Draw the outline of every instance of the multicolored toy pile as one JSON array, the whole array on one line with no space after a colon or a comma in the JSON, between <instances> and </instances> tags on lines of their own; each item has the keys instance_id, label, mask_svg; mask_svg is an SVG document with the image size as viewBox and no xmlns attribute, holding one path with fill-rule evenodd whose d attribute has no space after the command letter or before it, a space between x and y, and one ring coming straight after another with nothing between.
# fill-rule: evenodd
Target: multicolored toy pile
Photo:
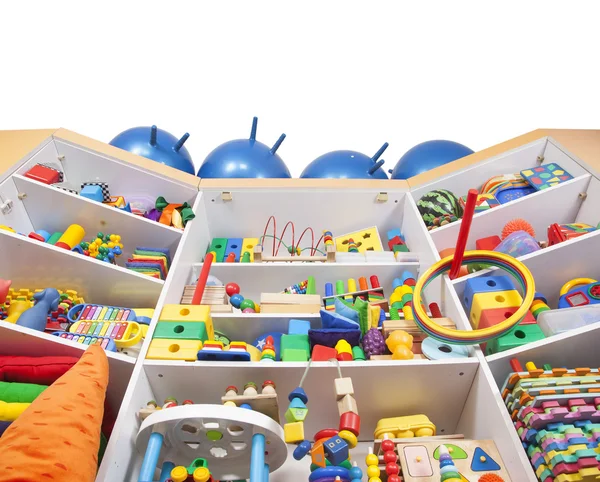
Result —
<instances>
[{"instance_id":1,"label":"multicolored toy pile","mask_svg":"<svg viewBox=\"0 0 600 482\"><path fill-rule=\"evenodd\" d=\"M164 249L147 247L137 247L124 266L131 270L159 279L164 280L168 274L171 261L170 257L170 253L168 249Z\"/></svg>"},{"instance_id":2,"label":"multicolored toy pile","mask_svg":"<svg viewBox=\"0 0 600 482\"><path fill-rule=\"evenodd\" d=\"M600 372L596 369L585 368L567 369L563 368L553 369L549 366L539 369L531 362L526 365L527 371L523 370L516 359L510 363L517 371L509 375L502 389L502 396L537 476L541 482L574 482L600 479L600 461L598 445L600 438L600 399L595 388L600 381Z\"/></svg>"}]
</instances>

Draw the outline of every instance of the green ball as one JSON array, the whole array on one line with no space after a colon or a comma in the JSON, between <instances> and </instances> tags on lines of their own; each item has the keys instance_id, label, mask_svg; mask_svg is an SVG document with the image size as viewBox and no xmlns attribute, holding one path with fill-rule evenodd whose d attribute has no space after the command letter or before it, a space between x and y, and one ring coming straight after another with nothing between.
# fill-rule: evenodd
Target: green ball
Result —
<instances>
[{"instance_id":1,"label":"green ball","mask_svg":"<svg viewBox=\"0 0 600 482\"><path fill-rule=\"evenodd\" d=\"M104 234L102 232L98 232L97 234L97 238L103 239L104 238Z\"/></svg>"},{"instance_id":2,"label":"green ball","mask_svg":"<svg viewBox=\"0 0 600 482\"><path fill-rule=\"evenodd\" d=\"M256 310L256 306L254 302L252 300L248 299L243 299L245 300L241 302L240 307L240 308L242 311L247 308L252 308L250 309Z\"/></svg>"}]
</instances>

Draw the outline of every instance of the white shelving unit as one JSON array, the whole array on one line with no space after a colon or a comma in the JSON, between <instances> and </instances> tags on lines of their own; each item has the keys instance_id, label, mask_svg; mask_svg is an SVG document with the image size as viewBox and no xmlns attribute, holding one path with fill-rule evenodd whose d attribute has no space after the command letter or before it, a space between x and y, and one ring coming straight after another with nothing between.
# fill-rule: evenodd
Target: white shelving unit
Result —
<instances>
[{"instance_id":1,"label":"white shelving unit","mask_svg":"<svg viewBox=\"0 0 600 482\"><path fill-rule=\"evenodd\" d=\"M26 234L35 229L60 230L72 223L81 223L92 236L96 231L120 233L126 246L124 258L137 244L171 248L172 263L169 275L164 282L38 242L21 235L0 230L0 277L12 279L15 287L41 288L47 285L75 289L92 302L133 307L156 307L156 314L137 358L119 353L109 355L111 375L108 397L111 404L120 410L97 480L135 482L142 458L134 446L139 423L134 414L152 398L160 402L168 396L204 403L218 403L227 385L272 379L277 385L283 414L287 393L299 383L307 363L203 362L145 360L158 315L165 304L179 304L184 287L195 281L211 238L260 237L270 215L276 216L278 236L287 221L294 221L297 237L310 225L317 240L325 229L339 235L376 226L385 243L387 230L400 228L416 261L344 262L316 264L265 263L259 264L215 263L210 273L224 282L238 282L243 296L259 302L261 292L276 292L314 275L318 293L323 295L325 282L376 275L389 298L392 280L406 270L418 276L439 259L438 251L455 245L460 221L429 232L418 214L416 202L425 192L442 187L462 196L494 174L512 173L541 163L557 162L575 177L570 181L474 216L468 249L474 249L475 238L499 234L505 222L520 216L532 223L540 240L551 223L583 222L595 225L599 222L600 181L591 167L552 139L543 136L412 189L404 181L203 180L196 186L121 159L117 151L84 142L75 136L54 136L26 155L8 174L0 175L0 198L14 200L12 213L0 216L0 222ZM380 418L425 413L436 424L439 435L461 433L469 438L494 439L513 481L536 480L499 393L513 357L540 364L598 366L594 348L600 339L600 327L590 326L487 357L475 346L469 358L449 361L376 361L339 363L343 374L353 379L362 421L361 442L357 454L364 453ZM24 173L36 162L57 162L73 184L97 180L108 182L113 194L160 194L171 202L190 202L197 217L181 232L25 178ZM597 259L600 237L597 232L521 257L536 279L537 290L545 294L551 307L556 307L559 287L573 277L600 277L600 263ZM313 327L321 326L318 314L243 314L237 313L213 313L214 328L234 339L250 342L267 331L286 331L289 318L307 319ZM310 399L306 428L309 435L338 421L332 386L338 370L331 362L314 363L304 385ZM0 322L0 354L81 354L82 346L48 335ZM442 278L431 284L425 294L427 302L434 302L462 329L471 329L460 300L466 280ZM291 460L270 478L275 482L301 479L309 465ZM365 457L355 455L360 465ZM272 245L266 240L265 253Z\"/></svg>"}]
</instances>

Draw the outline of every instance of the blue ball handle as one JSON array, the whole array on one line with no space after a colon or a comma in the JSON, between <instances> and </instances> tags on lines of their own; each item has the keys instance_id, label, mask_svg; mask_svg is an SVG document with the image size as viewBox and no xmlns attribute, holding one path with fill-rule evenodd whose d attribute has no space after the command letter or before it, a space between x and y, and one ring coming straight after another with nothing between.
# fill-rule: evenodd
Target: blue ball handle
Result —
<instances>
[{"instance_id":1,"label":"blue ball handle","mask_svg":"<svg viewBox=\"0 0 600 482\"><path fill-rule=\"evenodd\" d=\"M138 479L138 482L154 482L154 475L158 462L164 438L162 434L158 432L153 432L150 437Z\"/></svg>"}]
</instances>

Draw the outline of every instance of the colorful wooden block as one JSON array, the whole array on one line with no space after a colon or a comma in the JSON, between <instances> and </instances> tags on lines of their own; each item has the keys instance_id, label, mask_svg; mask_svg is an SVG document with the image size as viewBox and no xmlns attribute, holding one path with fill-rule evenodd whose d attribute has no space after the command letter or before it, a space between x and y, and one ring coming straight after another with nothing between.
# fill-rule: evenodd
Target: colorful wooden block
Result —
<instances>
[{"instance_id":1,"label":"colorful wooden block","mask_svg":"<svg viewBox=\"0 0 600 482\"><path fill-rule=\"evenodd\" d=\"M282 335L280 344L281 354L281 361L308 361L310 354L310 344L308 335L295 334L291 335Z\"/></svg>"},{"instance_id":2,"label":"colorful wooden block","mask_svg":"<svg viewBox=\"0 0 600 482\"><path fill-rule=\"evenodd\" d=\"M350 432L357 436L359 435L360 429L360 416L354 412L350 411L343 413L340 417L339 428L340 432L345 430Z\"/></svg>"},{"instance_id":3,"label":"colorful wooden block","mask_svg":"<svg viewBox=\"0 0 600 482\"><path fill-rule=\"evenodd\" d=\"M325 440L317 440L313 445L311 452L311 460L313 464L319 467L326 467L327 461L325 457L325 453L323 445Z\"/></svg>"},{"instance_id":4,"label":"colorful wooden block","mask_svg":"<svg viewBox=\"0 0 600 482\"><path fill-rule=\"evenodd\" d=\"M290 319L288 323L288 335L304 335L308 336L308 333L311 327L310 322L306 320Z\"/></svg>"},{"instance_id":5,"label":"colorful wooden block","mask_svg":"<svg viewBox=\"0 0 600 482\"><path fill-rule=\"evenodd\" d=\"M153 335L153 339L159 338L166 339L191 340L199 340L204 342L208 340L208 336L206 332L206 327L204 322L183 322L159 321Z\"/></svg>"},{"instance_id":6,"label":"colorful wooden block","mask_svg":"<svg viewBox=\"0 0 600 482\"><path fill-rule=\"evenodd\" d=\"M240 259L241 254L243 239L241 238L228 238L226 246L224 256L226 260L230 253L234 253L236 262L239 262L241 258Z\"/></svg>"},{"instance_id":7,"label":"colorful wooden block","mask_svg":"<svg viewBox=\"0 0 600 482\"><path fill-rule=\"evenodd\" d=\"M473 328L477 329L482 311L486 309L508 308L519 307L522 302L522 298L519 292L515 290L508 290L504 291L501 291L485 293L476 293L473 298L469 319Z\"/></svg>"},{"instance_id":8,"label":"colorful wooden block","mask_svg":"<svg viewBox=\"0 0 600 482\"><path fill-rule=\"evenodd\" d=\"M163 307L158 321L175 321L204 322L207 334L209 340L214 340L214 328L209 305L188 305L168 304Z\"/></svg>"},{"instance_id":9,"label":"colorful wooden block","mask_svg":"<svg viewBox=\"0 0 600 482\"><path fill-rule=\"evenodd\" d=\"M388 246L391 252L392 251L393 251L394 246L399 245L403 245L404 243L400 237L398 236L396 236L388 240Z\"/></svg>"},{"instance_id":10,"label":"colorful wooden block","mask_svg":"<svg viewBox=\"0 0 600 482\"><path fill-rule=\"evenodd\" d=\"M482 212L498 206L500 205L494 194L488 193L483 194L478 194L475 207L475 213ZM464 196L459 199L459 203L464 209L466 205L466 196Z\"/></svg>"},{"instance_id":11,"label":"colorful wooden block","mask_svg":"<svg viewBox=\"0 0 600 482\"><path fill-rule=\"evenodd\" d=\"M60 173L55 170L40 164L37 164L24 174L25 177L47 184L54 184L60 182Z\"/></svg>"},{"instance_id":12,"label":"colorful wooden block","mask_svg":"<svg viewBox=\"0 0 600 482\"><path fill-rule=\"evenodd\" d=\"M297 422L303 422L307 415L308 409L303 401L299 398L294 398L290 404L285 414L286 421L290 423Z\"/></svg>"},{"instance_id":13,"label":"colorful wooden block","mask_svg":"<svg viewBox=\"0 0 600 482\"><path fill-rule=\"evenodd\" d=\"M99 202L103 202L104 198L101 186L95 185L86 185L81 190L79 194L80 196L85 197L94 201Z\"/></svg>"},{"instance_id":14,"label":"colorful wooden block","mask_svg":"<svg viewBox=\"0 0 600 482\"><path fill-rule=\"evenodd\" d=\"M531 342L537 341L545 338L545 335L537 324L529 324L527 325L519 325L509 333L493 340L489 341L486 346L486 354L489 355L497 353L521 346Z\"/></svg>"},{"instance_id":15,"label":"colorful wooden block","mask_svg":"<svg viewBox=\"0 0 600 482\"><path fill-rule=\"evenodd\" d=\"M304 434L304 426L303 422L296 422L292 423L288 423L284 424L284 438L286 443L300 443L305 439Z\"/></svg>"},{"instance_id":16,"label":"colorful wooden block","mask_svg":"<svg viewBox=\"0 0 600 482\"><path fill-rule=\"evenodd\" d=\"M501 275L499 276L482 276L468 279L464 291L462 300L467 313L471 312L472 303L475 294L480 293L487 293L512 290L515 290L515 286L510 276Z\"/></svg>"},{"instance_id":17,"label":"colorful wooden block","mask_svg":"<svg viewBox=\"0 0 600 482\"><path fill-rule=\"evenodd\" d=\"M214 262L224 262L225 258L225 254L228 240L227 238L213 238L208 252L215 252L216 256Z\"/></svg>"},{"instance_id":18,"label":"colorful wooden block","mask_svg":"<svg viewBox=\"0 0 600 482\"><path fill-rule=\"evenodd\" d=\"M496 235L476 240L476 250L486 250L493 251L501 242L501 238Z\"/></svg>"},{"instance_id":19,"label":"colorful wooden block","mask_svg":"<svg viewBox=\"0 0 600 482\"><path fill-rule=\"evenodd\" d=\"M241 257L243 257L245 253L249 253L250 258L250 262L254 262L254 249L257 244L258 246L258 238L243 238L242 243L241 253Z\"/></svg>"},{"instance_id":20,"label":"colorful wooden block","mask_svg":"<svg viewBox=\"0 0 600 482\"><path fill-rule=\"evenodd\" d=\"M566 172L562 167L555 163L550 163L545 165L539 166L524 170L520 172L521 176L535 189L539 191L573 179L573 176Z\"/></svg>"},{"instance_id":21,"label":"colorful wooden block","mask_svg":"<svg viewBox=\"0 0 600 482\"><path fill-rule=\"evenodd\" d=\"M202 341L190 340L164 339L155 338L151 342L146 357L147 359L170 360L196 361L197 357L198 351L202 349Z\"/></svg>"},{"instance_id":22,"label":"colorful wooden block","mask_svg":"<svg viewBox=\"0 0 600 482\"><path fill-rule=\"evenodd\" d=\"M340 465L344 461L348 459L349 453L349 448L347 442L337 435L324 442L323 444L327 459L335 466Z\"/></svg>"},{"instance_id":23,"label":"colorful wooden block","mask_svg":"<svg viewBox=\"0 0 600 482\"><path fill-rule=\"evenodd\" d=\"M306 350L300 349L286 348L288 349L282 349L281 354L281 361L286 362L305 362L309 360L309 354Z\"/></svg>"},{"instance_id":24,"label":"colorful wooden block","mask_svg":"<svg viewBox=\"0 0 600 482\"><path fill-rule=\"evenodd\" d=\"M349 239L353 239L357 246L359 252L363 253L367 251L383 251L383 247L377 227L372 227L362 230L346 234L333 238L336 245L336 251L341 252L348 252Z\"/></svg>"},{"instance_id":25,"label":"colorful wooden block","mask_svg":"<svg viewBox=\"0 0 600 482\"><path fill-rule=\"evenodd\" d=\"M312 361L328 361L332 359L336 359L337 355L337 351L333 348L321 345L314 345L311 356Z\"/></svg>"},{"instance_id":26,"label":"colorful wooden block","mask_svg":"<svg viewBox=\"0 0 600 482\"><path fill-rule=\"evenodd\" d=\"M335 391L337 400L343 399L347 395L354 395L353 385L352 383L352 379L348 377L342 378L335 378L334 383Z\"/></svg>"},{"instance_id":27,"label":"colorful wooden block","mask_svg":"<svg viewBox=\"0 0 600 482\"><path fill-rule=\"evenodd\" d=\"M512 308L508 308L486 309L481 312L478 329L481 329L496 325L504 321L514 314L518 310L517 306ZM529 310L520 325L534 324L538 323Z\"/></svg>"}]
</instances>

